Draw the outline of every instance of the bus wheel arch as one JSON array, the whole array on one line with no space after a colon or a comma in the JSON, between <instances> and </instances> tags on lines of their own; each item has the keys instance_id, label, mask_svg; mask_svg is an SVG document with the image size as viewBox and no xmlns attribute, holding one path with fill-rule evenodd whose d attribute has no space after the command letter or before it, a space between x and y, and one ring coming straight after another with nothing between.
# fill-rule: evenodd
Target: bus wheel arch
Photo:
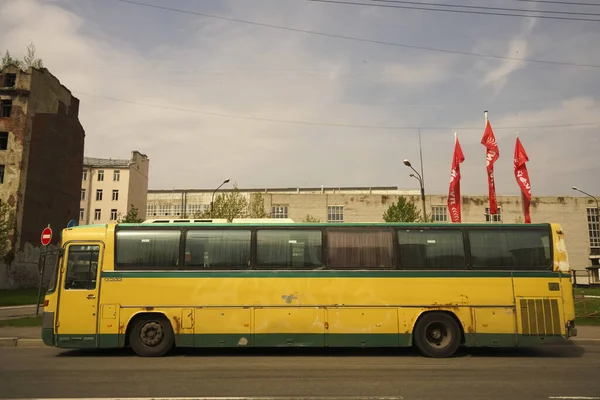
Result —
<instances>
[{"instance_id":1,"label":"bus wheel arch","mask_svg":"<svg viewBox=\"0 0 600 400\"><path fill-rule=\"evenodd\" d=\"M152 312L143 312L134 315L129 321L125 334L125 345L130 345L137 355L143 357L161 357L168 353L175 345L175 337L171 323L166 315L162 313Z\"/></svg>"},{"instance_id":2,"label":"bus wheel arch","mask_svg":"<svg viewBox=\"0 0 600 400\"><path fill-rule=\"evenodd\" d=\"M465 336L464 329L455 313L445 310L429 310L421 313L418 317L414 324L412 334L412 343L420 352L423 356L434 358L443 358L452 357L456 352L459 346L465 342Z\"/></svg>"}]
</instances>

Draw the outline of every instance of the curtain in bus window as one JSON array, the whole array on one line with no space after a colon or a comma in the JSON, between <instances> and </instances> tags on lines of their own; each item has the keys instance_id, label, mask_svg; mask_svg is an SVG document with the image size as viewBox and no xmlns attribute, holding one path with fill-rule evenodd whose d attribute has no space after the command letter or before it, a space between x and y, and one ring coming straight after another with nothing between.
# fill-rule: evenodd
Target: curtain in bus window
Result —
<instances>
[{"instance_id":1,"label":"curtain in bus window","mask_svg":"<svg viewBox=\"0 0 600 400\"><path fill-rule=\"evenodd\" d=\"M322 267L322 234L320 230L311 231L307 230L259 230L257 233L257 266L271 268L315 268Z\"/></svg>"},{"instance_id":2,"label":"curtain in bus window","mask_svg":"<svg viewBox=\"0 0 600 400\"><path fill-rule=\"evenodd\" d=\"M250 266L251 252L251 232L244 230L194 230L187 232L186 241L185 265L189 267L196 267L202 269L206 269L217 268L221 269L234 268L246 268Z\"/></svg>"},{"instance_id":3,"label":"curtain in bus window","mask_svg":"<svg viewBox=\"0 0 600 400\"><path fill-rule=\"evenodd\" d=\"M550 240L548 232L540 230L520 230L500 229L489 230L485 229L469 231L469 237L473 267L478 268L539 268L551 266L550 253Z\"/></svg>"},{"instance_id":4,"label":"curtain in bus window","mask_svg":"<svg viewBox=\"0 0 600 400\"><path fill-rule=\"evenodd\" d=\"M138 269L149 269L172 268L179 266L179 256L180 238L181 232L177 230L133 230L131 231L120 231L117 233L116 266L120 269L125 269L129 268Z\"/></svg>"},{"instance_id":5,"label":"curtain in bus window","mask_svg":"<svg viewBox=\"0 0 600 400\"><path fill-rule=\"evenodd\" d=\"M389 231L368 230L333 229L328 231L328 267L332 268L349 269L384 269L393 267L393 234Z\"/></svg>"},{"instance_id":6,"label":"curtain in bus window","mask_svg":"<svg viewBox=\"0 0 600 400\"><path fill-rule=\"evenodd\" d=\"M423 230L411 229L411 230L398 230L398 242L400 253L400 266L407 269L416 268L429 269L466 268L462 231L458 230L439 230L429 229Z\"/></svg>"}]
</instances>

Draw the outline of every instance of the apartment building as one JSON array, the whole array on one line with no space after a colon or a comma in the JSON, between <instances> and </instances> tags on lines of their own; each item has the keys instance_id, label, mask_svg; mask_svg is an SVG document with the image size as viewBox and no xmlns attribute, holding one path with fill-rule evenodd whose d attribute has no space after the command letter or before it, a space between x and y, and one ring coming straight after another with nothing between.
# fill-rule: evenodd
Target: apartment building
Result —
<instances>
[{"instance_id":1,"label":"apartment building","mask_svg":"<svg viewBox=\"0 0 600 400\"><path fill-rule=\"evenodd\" d=\"M79 102L64 85L45 68L21 70L18 66L8 66L0 70L0 200L9 204L15 208L15 227L13 239L14 248L18 251L27 243L39 245L41 231L49 224L56 232L66 227L70 219L77 219L81 169L83 160L85 132L78 118ZM53 244L57 244L61 236L54 234Z\"/></svg>"},{"instance_id":2,"label":"apartment building","mask_svg":"<svg viewBox=\"0 0 600 400\"><path fill-rule=\"evenodd\" d=\"M390 205L396 202L399 196L404 196L412 200L418 208L422 208L419 190L402 190L393 186L381 187L311 188L286 188L238 189L248 200L252 193L262 193L266 211L270 213L272 218L290 218L300 223L309 216L324 222L382 222L384 213ZM583 270L591 264L592 278L600 282L598 262L600 258L600 229L597 206L594 200L588 197L557 197L548 196L533 198L530 209L533 223L554 222L562 224L565 233L572 267ZM148 218L193 218L195 213L209 208L213 189L188 190L148 190ZM497 214L489 215L489 199L485 196L462 196L462 214L463 222L476 223L519 223L523 222L521 196L497 196L499 209ZM426 195L426 211L437 222L450 222L446 195ZM218 193L229 192L233 189L222 189Z\"/></svg>"},{"instance_id":3,"label":"apartment building","mask_svg":"<svg viewBox=\"0 0 600 400\"><path fill-rule=\"evenodd\" d=\"M132 206L138 210L138 217L144 219L146 214L149 166L149 160L146 155L134 150L130 159L109 159L85 157L83 163L83 172L81 176L81 186L79 216L79 225L113 222L125 217Z\"/></svg>"}]
</instances>

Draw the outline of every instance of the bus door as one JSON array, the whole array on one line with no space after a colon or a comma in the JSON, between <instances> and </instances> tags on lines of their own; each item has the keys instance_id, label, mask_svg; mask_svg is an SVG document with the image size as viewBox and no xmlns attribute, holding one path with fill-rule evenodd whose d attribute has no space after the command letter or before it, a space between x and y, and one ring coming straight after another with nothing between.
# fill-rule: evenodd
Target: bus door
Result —
<instances>
[{"instance_id":1,"label":"bus door","mask_svg":"<svg viewBox=\"0 0 600 400\"><path fill-rule=\"evenodd\" d=\"M64 262L61 269L59 304L57 320L57 338L56 342L58 347L97 347L97 320L98 314L100 273L104 246L102 242L70 242L65 249Z\"/></svg>"}]
</instances>

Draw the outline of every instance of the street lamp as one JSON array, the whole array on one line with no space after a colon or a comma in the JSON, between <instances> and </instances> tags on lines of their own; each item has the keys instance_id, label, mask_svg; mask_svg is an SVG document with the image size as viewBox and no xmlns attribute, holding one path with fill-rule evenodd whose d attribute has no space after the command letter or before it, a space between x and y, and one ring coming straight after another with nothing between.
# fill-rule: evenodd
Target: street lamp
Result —
<instances>
[{"instance_id":1,"label":"street lamp","mask_svg":"<svg viewBox=\"0 0 600 400\"><path fill-rule=\"evenodd\" d=\"M577 187L573 185L572 189L576 191L578 191L594 199L596 203L597 207L596 208L598 214L600 211L599 202L597 198L592 195L588 193L583 191ZM600 214L597 215L600 217Z\"/></svg>"},{"instance_id":2,"label":"street lamp","mask_svg":"<svg viewBox=\"0 0 600 400\"><path fill-rule=\"evenodd\" d=\"M404 163L404 165L412 169L415 173L416 174L410 174L410 177L413 177L419 181L420 186L421 196L423 211L423 220L426 221L427 219L426 215L425 194L424 186L422 177L412 166L409 160L405 158Z\"/></svg>"},{"instance_id":3,"label":"street lamp","mask_svg":"<svg viewBox=\"0 0 600 400\"><path fill-rule=\"evenodd\" d=\"M211 219L213 217L214 199L215 194L224 184L229 183L230 179L227 179L213 191L211 201L211 208L210 215Z\"/></svg>"}]
</instances>

